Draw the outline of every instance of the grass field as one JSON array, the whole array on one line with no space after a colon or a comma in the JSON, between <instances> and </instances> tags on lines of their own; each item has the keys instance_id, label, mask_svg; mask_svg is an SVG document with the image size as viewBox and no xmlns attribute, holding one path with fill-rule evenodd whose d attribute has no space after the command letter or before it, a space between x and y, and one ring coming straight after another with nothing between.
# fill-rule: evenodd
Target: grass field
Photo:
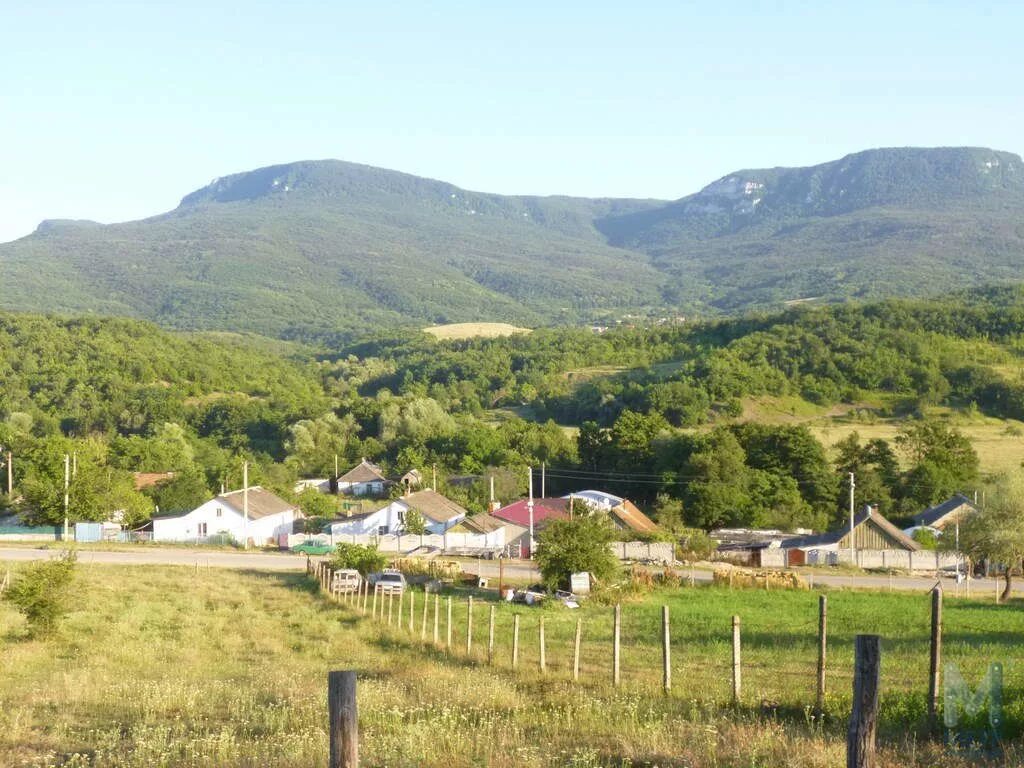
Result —
<instances>
[{"instance_id":1,"label":"grass field","mask_svg":"<svg viewBox=\"0 0 1024 768\"><path fill-rule=\"evenodd\" d=\"M459 323L433 326L422 329L427 333L443 340L475 338L480 337L489 338L514 335L520 333L529 333L531 330L504 323L494 323L482 322L480 323Z\"/></svg>"},{"instance_id":2,"label":"grass field","mask_svg":"<svg viewBox=\"0 0 1024 768\"><path fill-rule=\"evenodd\" d=\"M420 642L422 612L416 610L413 633L397 626L397 604L391 628L322 598L303 575L85 565L76 579L76 603L57 638L46 642L25 640L21 618L0 603L0 766L265 766L292 768L326 765L326 672L351 667L360 672L360 720L363 766L510 766L749 768L785 766L820 768L842 764L850 681L852 636L859 631L883 634L882 766L968 766L978 761L947 754L920 735L926 692L928 601L924 596L831 592L828 716L822 724L810 716L814 687L816 595L808 592L764 592L684 587L623 604L623 686L610 686L611 608L594 604L579 610L497 606L495 664L486 665L488 605L479 594L474 613L474 648L466 654L466 603L462 593L453 599L453 647L446 651L445 595L440 599L441 648L432 646L433 602L428 613L427 642ZM990 659L1006 666L1005 721L1012 734L1019 733L1024 716L1021 708L1024 614L1019 606L947 600L946 659L958 662L971 682ZM731 615L743 617L744 691L740 707L728 704ZM660 604L671 606L674 688L668 697L660 691ZM581 682L571 683L571 639L578 616L584 624ZM510 630L514 609L522 615L520 668L511 669ZM543 615L547 637L547 673L538 670L537 629ZM1020 765L1020 747L1012 745L1001 765Z\"/></svg>"}]
</instances>

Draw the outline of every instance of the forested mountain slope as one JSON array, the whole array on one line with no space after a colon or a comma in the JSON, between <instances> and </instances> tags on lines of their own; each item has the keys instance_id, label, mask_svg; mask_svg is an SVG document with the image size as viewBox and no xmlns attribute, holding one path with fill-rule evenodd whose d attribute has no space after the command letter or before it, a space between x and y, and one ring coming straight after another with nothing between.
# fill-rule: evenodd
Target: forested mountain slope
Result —
<instances>
[{"instance_id":1,"label":"forested mountain slope","mask_svg":"<svg viewBox=\"0 0 1024 768\"><path fill-rule=\"evenodd\" d=\"M937 294L967 286L1020 280L1024 263L1024 165L1016 155L977 148L874 149L813 167L737 171L678 201L509 196L470 192L446 183L339 161L298 162L224 177L186 196L174 211L141 221L109 225L77 221L45 221L33 235L0 246L0 307L19 310L114 314L144 317L173 328L243 330L274 337L335 342L376 328L467 321L501 321L530 326L610 320L628 315L706 314L781 307L785 302Z\"/></svg>"}]
</instances>

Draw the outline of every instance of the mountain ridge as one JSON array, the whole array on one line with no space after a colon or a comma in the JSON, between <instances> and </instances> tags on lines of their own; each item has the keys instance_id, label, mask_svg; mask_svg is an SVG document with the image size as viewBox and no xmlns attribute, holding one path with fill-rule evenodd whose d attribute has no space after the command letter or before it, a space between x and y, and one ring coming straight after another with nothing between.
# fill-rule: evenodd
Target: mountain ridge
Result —
<instances>
[{"instance_id":1,"label":"mountain ridge","mask_svg":"<svg viewBox=\"0 0 1024 768\"><path fill-rule=\"evenodd\" d=\"M813 297L830 300L939 292L948 288L1019 279L1024 257L1024 165L1016 154L974 147L870 149L812 167L736 170L677 200L511 195L469 191L443 181L337 160L289 162L221 177L185 195L175 209L142 220L107 225L63 220L43 222L34 234L0 246L0 308L133 315L178 328L251 331L284 338L325 338L389 326L487 320L524 325L613 320L624 315L739 311Z\"/></svg>"}]
</instances>

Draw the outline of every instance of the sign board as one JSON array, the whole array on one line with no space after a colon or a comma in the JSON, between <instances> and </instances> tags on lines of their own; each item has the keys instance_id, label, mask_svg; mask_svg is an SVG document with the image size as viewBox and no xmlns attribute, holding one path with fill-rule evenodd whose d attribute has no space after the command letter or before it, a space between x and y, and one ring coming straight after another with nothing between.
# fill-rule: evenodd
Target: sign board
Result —
<instances>
[{"instance_id":1,"label":"sign board","mask_svg":"<svg viewBox=\"0 0 1024 768\"><path fill-rule=\"evenodd\" d=\"M586 595L590 593L591 584L591 580L589 572L581 572L571 574L570 581L570 586L571 592L577 595Z\"/></svg>"}]
</instances>

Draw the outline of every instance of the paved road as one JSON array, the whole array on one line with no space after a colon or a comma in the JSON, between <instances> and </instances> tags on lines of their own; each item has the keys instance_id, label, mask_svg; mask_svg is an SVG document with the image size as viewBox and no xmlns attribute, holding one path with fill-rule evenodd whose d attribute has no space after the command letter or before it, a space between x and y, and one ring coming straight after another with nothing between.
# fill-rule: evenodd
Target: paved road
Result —
<instances>
[{"instance_id":1,"label":"paved road","mask_svg":"<svg viewBox=\"0 0 1024 768\"><path fill-rule=\"evenodd\" d=\"M163 565L204 566L252 570L283 571L304 571L306 561L304 556L282 553L252 553L217 551L198 551L170 548L145 547L135 551L122 550L110 551L79 549L79 562L127 565ZM801 571L801 575L815 586L842 587L883 591L929 591L937 579L929 576L882 576L859 574L844 574ZM61 550L55 548L41 549L17 547L0 548L0 562L44 559L58 556ZM505 577L516 581L538 580L539 573L531 562L507 560L504 567ZM499 571L498 562L493 560L462 560L464 571L488 578L495 587ZM970 596L986 598L994 596L997 587L1002 590L1002 580L971 579ZM684 579L692 575L696 583L708 583L713 579L710 570L681 568ZM948 595L958 594L955 581L944 577L941 584ZM1014 585L1014 593L1024 593L1024 585L1019 578ZM962 584L958 593L966 596L967 586Z\"/></svg>"}]
</instances>

